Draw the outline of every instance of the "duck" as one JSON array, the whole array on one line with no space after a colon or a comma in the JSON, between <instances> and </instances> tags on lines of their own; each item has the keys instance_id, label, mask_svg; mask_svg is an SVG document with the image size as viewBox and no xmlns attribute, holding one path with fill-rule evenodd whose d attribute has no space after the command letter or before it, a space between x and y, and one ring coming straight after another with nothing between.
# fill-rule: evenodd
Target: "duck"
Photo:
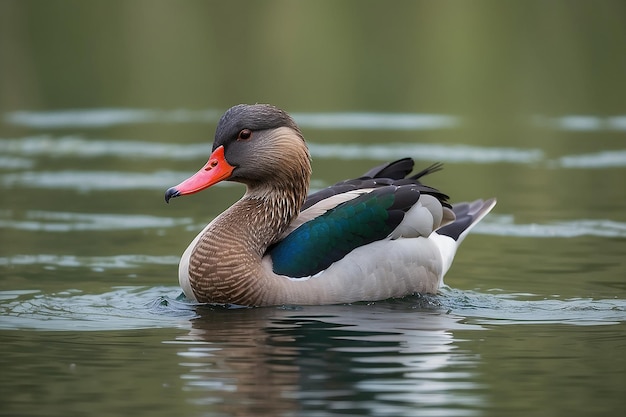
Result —
<instances>
[{"instance_id":1,"label":"duck","mask_svg":"<svg viewBox=\"0 0 626 417\"><path fill-rule=\"evenodd\" d=\"M223 181L242 183L246 188L245 194L235 203L212 220L192 241L182 255L179 265L179 283L187 299L200 303L256 307L290 305L320 305L371 302L417 294L437 294L459 246L469 232L496 204L496 198L451 204L446 194L422 183L422 177L442 169L440 162L413 174L414 160L406 158L376 166L357 178L345 180L308 195L312 171L310 154L302 132L294 120L287 112L269 104L240 104L230 108L219 118L209 160L198 172L165 192L165 200L196 193Z\"/></svg>"}]
</instances>

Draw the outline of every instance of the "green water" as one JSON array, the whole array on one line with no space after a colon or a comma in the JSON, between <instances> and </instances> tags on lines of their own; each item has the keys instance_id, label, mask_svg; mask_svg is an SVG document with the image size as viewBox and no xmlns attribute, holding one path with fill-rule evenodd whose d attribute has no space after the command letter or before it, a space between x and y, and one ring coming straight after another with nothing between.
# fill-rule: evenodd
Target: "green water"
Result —
<instances>
[{"instance_id":1,"label":"green water","mask_svg":"<svg viewBox=\"0 0 626 417\"><path fill-rule=\"evenodd\" d=\"M393 2L17 1L0 1L0 416L117 416L135 413L157 416L555 416L617 415L624 409L626 325L626 191L626 54L626 7L620 2ZM427 179L457 201L496 196L499 204L462 245L440 295L337 306L226 309L195 306L178 298L177 265L180 254L203 226L242 195L242 187L226 184L166 205L162 194L206 163L217 118L227 107L242 102L270 102L292 113L307 138L313 158L313 190L356 175L383 161L409 156L421 167L442 160L446 168Z\"/></svg>"}]
</instances>

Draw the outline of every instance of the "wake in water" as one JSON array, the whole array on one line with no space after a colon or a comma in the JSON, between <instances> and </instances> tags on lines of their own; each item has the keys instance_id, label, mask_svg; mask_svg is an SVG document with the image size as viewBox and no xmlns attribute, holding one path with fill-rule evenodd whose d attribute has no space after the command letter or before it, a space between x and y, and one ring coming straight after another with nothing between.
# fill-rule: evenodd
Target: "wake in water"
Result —
<instances>
[{"instance_id":1,"label":"wake in water","mask_svg":"<svg viewBox=\"0 0 626 417\"><path fill-rule=\"evenodd\" d=\"M560 299L556 298L538 299L527 294L490 294L450 289L444 289L438 296L418 295L397 299L349 305L313 306L289 306L262 308L246 308L252 316L270 320L274 317L308 318L335 324L351 325L355 322L380 321L388 323L380 329L397 330L398 313L403 315L403 326L411 323L411 315L415 315L415 325L420 326L419 314L442 316L439 321L443 327L450 326L469 330L489 325L552 324L589 325L609 325L626 321L626 300L614 299L599 300L588 298ZM98 294L87 294L76 289L52 294L45 294L38 291L0 291L0 329L31 329L53 331L90 331L123 330L151 328L191 328L193 319L210 319L212 314L217 314L237 306L216 306L200 305L185 299L178 287L137 287L129 286L114 288L109 292Z\"/></svg>"}]
</instances>

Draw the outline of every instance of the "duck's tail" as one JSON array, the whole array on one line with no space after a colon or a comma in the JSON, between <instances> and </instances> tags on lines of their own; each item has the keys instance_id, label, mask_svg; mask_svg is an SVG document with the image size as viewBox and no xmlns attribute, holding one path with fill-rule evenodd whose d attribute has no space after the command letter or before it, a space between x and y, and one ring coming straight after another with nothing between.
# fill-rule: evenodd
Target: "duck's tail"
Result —
<instances>
[{"instance_id":1,"label":"duck's tail","mask_svg":"<svg viewBox=\"0 0 626 417\"><path fill-rule=\"evenodd\" d=\"M430 238L434 239L441 252L444 266L441 280L449 269L458 247L473 227L492 210L496 203L496 198L485 200L480 199L472 202L457 203L452 206L452 209L455 214L456 218L453 222L446 225L433 232Z\"/></svg>"},{"instance_id":2,"label":"duck's tail","mask_svg":"<svg viewBox=\"0 0 626 417\"><path fill-rule=\"evenodd\" d=\"M481 199L470 202L457 203L452 206L452 209L455 214L456 218L453 222L444 226L437 230L437 233L450 237L460 244L474 226L485 216L489 213L496 203L496 199L492 198L485 201Z\"/></svg>"}]
</instances>

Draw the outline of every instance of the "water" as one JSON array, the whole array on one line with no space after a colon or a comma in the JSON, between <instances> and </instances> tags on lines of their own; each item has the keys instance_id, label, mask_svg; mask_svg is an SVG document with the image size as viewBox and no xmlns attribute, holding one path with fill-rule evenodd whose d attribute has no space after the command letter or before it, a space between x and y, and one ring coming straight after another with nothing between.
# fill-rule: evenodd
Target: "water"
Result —
<instances>
[{"instance_id":1,"label":"water","mask_svg":"<svg viewBox=\"0 0 626 417\"><path fill-rule=\"evenodd\" d=\"M546 216L545 208L524 201L518 210L506 208L523 188L509 191L496 187L501 206L480 224L464 245L441 295L343 306L236 309L200 307L181 299L175 276L180 250L206 222L240 195L241 188L227 184L187 205L163 205L162 190L191 174L208 146L206 142L176 144L58 134L56 112L39 112L40 120L26 127L35 132L19 138L0 138L4 164L0 179L6 198L0 213L3 241L0 333L3 341L3 415L78 415L95 408L101 416L145 411L155 415L418 415L487 415L578 412L609 414L623 405L624 356L626 303L622 261L626 226L616 190L594 189L604 208L592 211L558 204ZM448 164L438 181L458 170L539 172L549 176L605 176L624 168L623 151L576 152L571 146L560 155L537 148L425 143L355 144L311 142L314 160L358 162L365 168L382 160L410 155L419 161L442 160ZM78 126L100 132L98 109L76 112L62 127ZM134 115L150 112L117 110L118 123L131 123ZM312 186L319 189L335 180L316 176ZM554 179L525 195L537 198ZM190 166L189 170L164 170L178 161ZM17 122L10 112L4 119L7 126ZM310 127L311 135L328 127ZM354 131L366 129L357 123Z\"/></svg>"},{"instance_id":2,"label":"water","mask_svg":"<svg viewBox=\"0 0 626 417\"><path fill-rule=\"evenodd\" d=\"M0 416L128 415L132 413L169 416L390 416L615 415L623 410L626 375L626 284L624 279L626 244L626 128L623 45L623 5L483 4L454 7L409 2L397 5L323 2L214 4L189 2L184 7L165 2L40 3L7 1L0 4L0 40L0 285ZM372 166L394 158L413 157L420 168L441 160L446 168L427 179L457 201L496 196L499 204L465 241L439 295L332 306L284 306L254 309L196 305L182 298L176 279L180 253L203 226L242 195L242 187L228 183L166 205L162 193L205 164L217 118L230 104L271 101L291 112L304 131L313 157L313 190L364 172Z\"/></svg>"}]
</instances>

